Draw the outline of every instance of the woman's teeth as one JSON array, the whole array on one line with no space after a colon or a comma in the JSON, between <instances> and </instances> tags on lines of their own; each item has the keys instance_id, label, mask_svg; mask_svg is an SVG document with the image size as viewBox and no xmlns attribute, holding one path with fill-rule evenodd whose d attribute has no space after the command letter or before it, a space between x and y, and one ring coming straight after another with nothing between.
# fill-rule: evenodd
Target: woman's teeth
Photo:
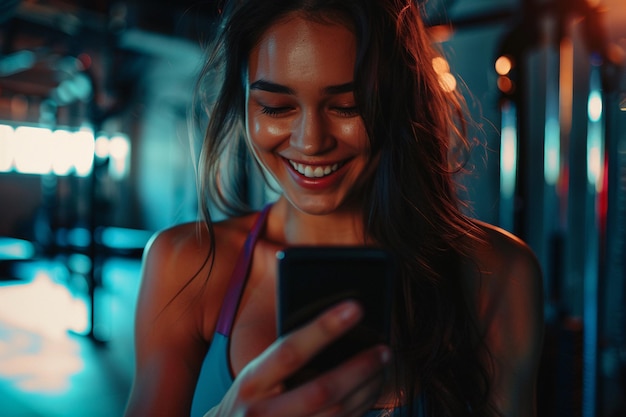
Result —
<instances>
[{"instance_id":1,"label":"woman's teeth","mask_svg":"<svg viewBox=\"0 0 626 417\"><path fill-rule=\"evenodd\" d=\"M313 166L297 163L293 161L289 161L293 168L301 174L309 178L320 178L324 176L328 175L336 171L339 167L338 162L332 165L322 166Z\"/></svg>"}]
</instances>

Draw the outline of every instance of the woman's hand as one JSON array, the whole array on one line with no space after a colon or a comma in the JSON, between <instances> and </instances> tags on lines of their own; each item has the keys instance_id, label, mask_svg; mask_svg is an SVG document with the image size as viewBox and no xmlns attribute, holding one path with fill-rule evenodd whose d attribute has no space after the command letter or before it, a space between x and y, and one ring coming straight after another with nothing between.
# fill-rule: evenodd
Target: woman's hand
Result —
<instances>
[{"instance_id":1,"label":"woman's hand","mask_svg":"<svg viewBox=\"0 0 626 417\"><path fill-rule=\"evenodd\" d=\"M219 405L208 412L204 417L261 416L281 417L318 416L360 416L372 406L380 394L384 381L384 368L390 358L390 349L385 346L376 346L361 352L334 369L290 391L284 391L283 380L304 365L317 353L344 333L359 321L362 315L362 310L355 302L346 301L328 310L310 323L286 336L280 338L243 369Z\"/></svg>"}]
</instances>

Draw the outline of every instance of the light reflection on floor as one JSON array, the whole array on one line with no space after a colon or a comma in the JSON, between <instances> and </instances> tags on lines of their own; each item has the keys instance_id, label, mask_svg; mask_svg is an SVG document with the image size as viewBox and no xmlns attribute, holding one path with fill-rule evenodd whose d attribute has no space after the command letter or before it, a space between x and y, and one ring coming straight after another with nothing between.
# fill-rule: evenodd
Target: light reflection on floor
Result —
<instances>
[{"instance_id":1,"label":"light reflection on floor","mask_svg":"<svg viewBox=\"0 0 626 417\"><path fill-rule=\"evenodd\" d=\"M132 321L138 284L139 260L113 259L103 265L103 290L99 292L99 305L96 316L108 337L105 345L98 345L84 335L88 327L88 310L85 297L66 286L56 270L48 266L36 270L32 279L25 281L16 280L0 282L0 417L115 417L121 415L129 388L133 363L132 340Z\"/></svg>"},{"instance_id":2,"label":"light reflection on floor","mask_svg":"<svg viewBox=\"0 0 626 417\"><path fill-rule=\"evenodd\" d=\"M44 272L40 272L31 283L6 286L0 294L0 378L10 378L18 389L31 392L64 393L69 387L69 378L84 368L79 352L80 347L76 341L67 337L68 330L73 330L79 333L85 333L87 326L87 309L84 301L73 297L66 287L54 282L50 276Z\"/></svg>"}]
</instances>

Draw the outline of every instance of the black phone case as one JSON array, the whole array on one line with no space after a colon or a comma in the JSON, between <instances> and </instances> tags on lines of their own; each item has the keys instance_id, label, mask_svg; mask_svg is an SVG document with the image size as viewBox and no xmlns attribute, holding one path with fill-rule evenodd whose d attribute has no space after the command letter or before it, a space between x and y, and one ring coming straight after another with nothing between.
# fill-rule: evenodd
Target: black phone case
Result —
<instances>
[{"instance_id":1,"label":"black phone case","mask_svg":"<svg viewBox=\"0 0 626 417\"><path fill-rule=\"evenodd\" d=\"M382 249L366 247L292 247L278 253L278 334L282 335L304 325L326 309L344 299L355 299L364 307L364 316L360 323L312 359L305 367L284 382L288 388L293 388L324 372L333 368L362 350L379 343L388 343L390 337L391 303L395 271L391 255Z\"/></svg>"}]
</instances>

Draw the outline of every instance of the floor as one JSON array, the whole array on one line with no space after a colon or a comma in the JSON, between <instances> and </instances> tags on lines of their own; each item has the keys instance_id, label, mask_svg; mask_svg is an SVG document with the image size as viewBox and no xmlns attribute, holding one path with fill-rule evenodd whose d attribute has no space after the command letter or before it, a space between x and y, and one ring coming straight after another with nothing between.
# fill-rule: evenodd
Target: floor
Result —
<instances>
[{"instance_id":1,"label":"floor","mask_svg":"<svg viewBox=\"0 0 626 417\"><path fill-rule=\"evenodd\" d=\"M110 258L102 264L102 286L96 294L95 321L94 332L102 342L96 342L91 338L88 301L85 281L80 272L89 260L74 257L70 259L31 262L17 266L15 276L0 278L0 417L114 417L122 415L131 384L133 364L132 326L139 282L140 260L125 258Z\"/></svg>"}]
</instances>

